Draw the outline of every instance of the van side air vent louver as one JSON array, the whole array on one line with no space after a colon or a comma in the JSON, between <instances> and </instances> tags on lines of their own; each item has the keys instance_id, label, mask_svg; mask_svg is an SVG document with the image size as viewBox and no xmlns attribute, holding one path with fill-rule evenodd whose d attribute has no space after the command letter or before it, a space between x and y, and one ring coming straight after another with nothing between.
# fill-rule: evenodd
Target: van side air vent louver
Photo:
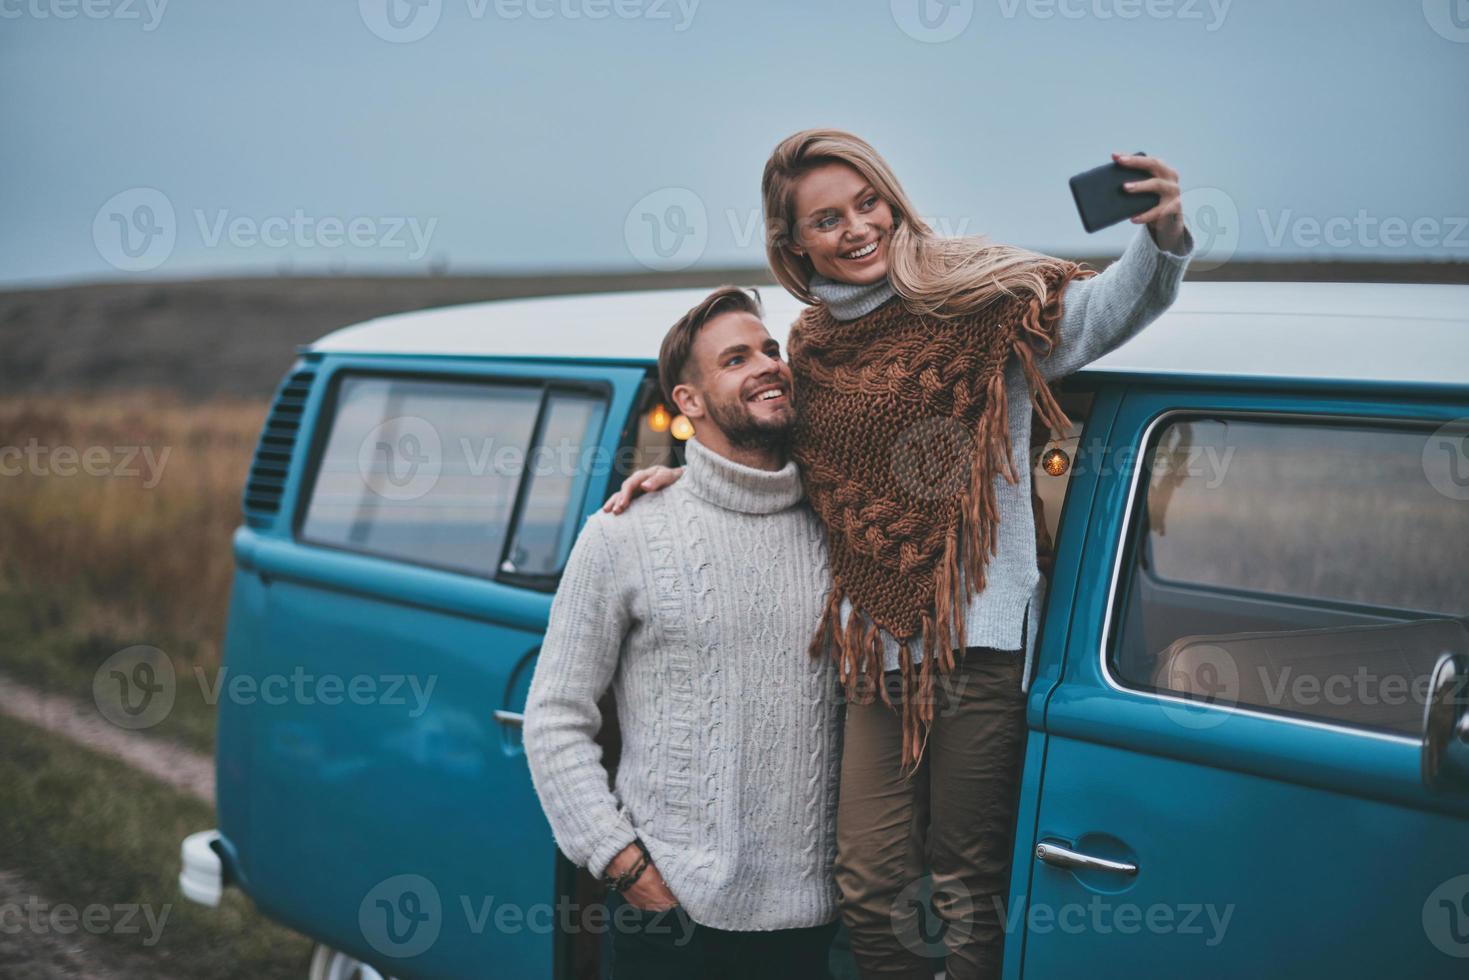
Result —
<instances>
[{"instance_id":1,"label":"van side air vent louver","mask_svg":"<svg viewBox=\"0 0 1469 980\"><path fill-rule=\"evenodd\" d=\"M299 435L303 410L316 373L313 369L296 370L288 376L277 391L255 453L243 497L243 509L246 522L252 525L267 524L279 510L295 444Z\"/></svg>"}]
</instances>

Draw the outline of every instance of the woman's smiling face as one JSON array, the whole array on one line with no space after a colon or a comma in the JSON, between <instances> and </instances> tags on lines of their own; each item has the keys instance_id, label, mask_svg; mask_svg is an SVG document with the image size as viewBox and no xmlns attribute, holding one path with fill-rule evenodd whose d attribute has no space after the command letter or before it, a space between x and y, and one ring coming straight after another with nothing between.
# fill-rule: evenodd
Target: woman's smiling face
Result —
<instances>
[{"instance_id":1,"label":"woman's smiling face","mask_svg":"<svg viewBox=\"0 0 1469 980\"><path fill-rule=\"evenodd\" d=\"M815 271L829 278L853 284L871 284L887 275L890 238L893 226L893 215L889 205L857 170L844 163L830 163L807 172L797 180L794 195L794 222L792 251L809 257Z\"/></svg>"}]
</instances>

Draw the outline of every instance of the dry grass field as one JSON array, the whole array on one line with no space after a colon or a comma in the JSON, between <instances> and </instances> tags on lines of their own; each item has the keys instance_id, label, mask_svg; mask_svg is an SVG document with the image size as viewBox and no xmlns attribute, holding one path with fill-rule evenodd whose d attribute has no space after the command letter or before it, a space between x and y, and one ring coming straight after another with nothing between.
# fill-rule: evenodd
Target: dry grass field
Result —
<instances>
[{"instance_id":1,"label":"dry grass field","mask_svg":"<svg viewBox=\"0 0 1469 980\"><path fill-rule=\"evenodd\" d=\"M7 529L0 541L0 563L11 585L82 593L91 600L85 626L102 631L168 634L197 645L207 663L214 659L230 578L229 536L238 523L240 491L267 407L265 401L225 398L190 404L173 393L154 391L106 395L38 396L0 401L0 429L7 445L34 450L8 460L0 502L0 521Z\"/></svg>"}]
</instances>

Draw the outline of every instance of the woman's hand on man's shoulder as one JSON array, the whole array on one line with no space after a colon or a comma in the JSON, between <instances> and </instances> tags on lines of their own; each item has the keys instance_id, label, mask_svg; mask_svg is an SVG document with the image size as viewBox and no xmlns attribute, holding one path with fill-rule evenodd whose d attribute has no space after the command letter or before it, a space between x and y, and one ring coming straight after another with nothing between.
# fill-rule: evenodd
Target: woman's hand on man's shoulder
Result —
<instances>
[{"instance_id":1,"label":"woman's hand on man's shoulder","mask_svg":"<svg viewBox=\"0 0 1469 980\"><path fill-rule=\"evenodd\" d=\"M661 490L674 483L683 475L683 467L673 468L659 465L636 471L624 481L620 489L608 498L602 507L602 511L616 515L626 510L634 498L643 493Z\"/></svg>"}]
</instances>

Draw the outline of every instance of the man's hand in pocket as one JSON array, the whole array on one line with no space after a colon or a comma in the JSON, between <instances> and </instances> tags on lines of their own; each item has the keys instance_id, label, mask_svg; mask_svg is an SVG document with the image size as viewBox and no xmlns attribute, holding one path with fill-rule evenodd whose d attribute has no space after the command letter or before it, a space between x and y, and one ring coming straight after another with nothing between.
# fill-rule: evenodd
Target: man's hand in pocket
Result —
<instances>
[{"instance_id":1,"label":"man's hand in pocket","mask_svg":"<svg viewBox=\"0 0 1469 980\"><path fill-rule=\"evenodd\" d=\"M663 911L679 904L651 860L633 884L622 893L628 903L645 911ZM616 855L604 871L607 875L614 878L634 867L643 855L635 843L629 845Z\"/></svg>"}]
</instances>

